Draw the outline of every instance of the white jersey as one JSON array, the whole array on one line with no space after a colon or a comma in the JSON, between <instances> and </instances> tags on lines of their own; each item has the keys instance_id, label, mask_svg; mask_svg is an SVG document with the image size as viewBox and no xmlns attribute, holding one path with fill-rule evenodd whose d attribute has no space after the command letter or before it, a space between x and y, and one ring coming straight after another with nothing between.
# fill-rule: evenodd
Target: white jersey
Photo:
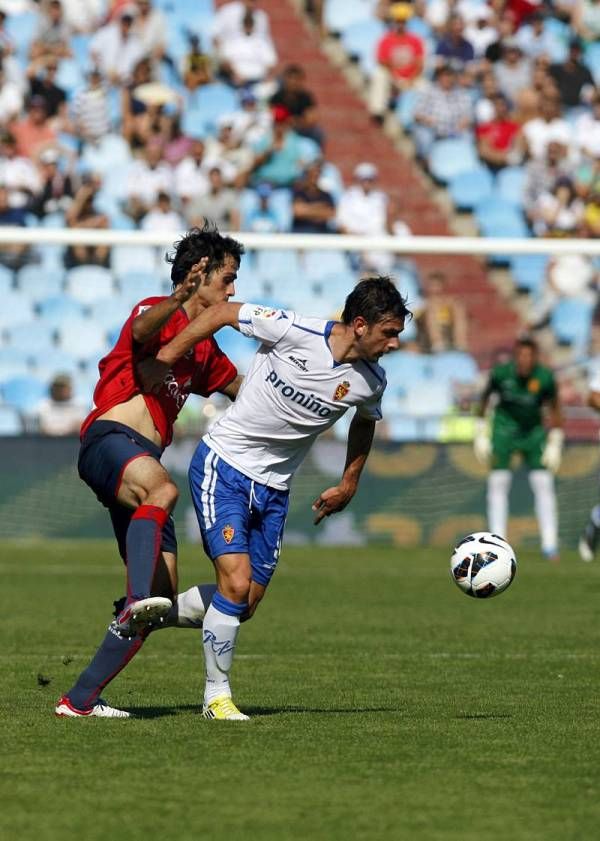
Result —
<instances>
[{"instance_id":1,"label":"white jersey","mask_svg":"<svg viewBox=\"0 0 600 841\"><path fill-rule=\"evenodd\" d=\"M259 483L284 490L289 488L291 479L316 437L330 427L352 406L364 418L381 420L381 398L386 385L385 372L379 365L361 360L351 363L336 363L329 348L329 336L335 322L303 317L291 311L276 310L253 304L244 304L239 311L240 332L262 343L255 356L236 400L203 440L227 463Z\"/></svg>"}]
</instances>

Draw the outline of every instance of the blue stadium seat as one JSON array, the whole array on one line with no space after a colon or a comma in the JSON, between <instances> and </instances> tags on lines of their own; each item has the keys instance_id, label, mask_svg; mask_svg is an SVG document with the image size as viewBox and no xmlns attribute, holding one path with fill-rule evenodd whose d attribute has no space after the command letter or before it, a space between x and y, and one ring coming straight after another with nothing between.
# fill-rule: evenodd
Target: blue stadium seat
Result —
<instances>
[{"instance_id":1,"label":"blue stadium seat","mask_svg":"<svg viewBox=\"0 0 600 841\"><path fill-rule=\"evenodd\" d=\"M30 373L30 366L27 358L21 349L9 346L7 347L0 347L0 380L5 380L13 377L25 375Z\"/></svg>"},{"instance_id":2,"label":"blue stadium seat","mask_svg":"<svg viewBox=\"0 0 600 841\"><path fill-rule=\"evenodd\" d=\"M406 408L408 416L417 417L441 416L446 414L452 406L453 399L451 385L446 381L433 380L427 383L427 388L423 387L423 383L415 384L407 389L406 400Z\"/></svg>"},{"instance_id":3,"label":"blue stadium seat","mask_svg":"<svg viewBox=\"0 0 600 841\"><path fill-rule=\"evenodd\" d=\"M73 94L84 82L84 77L81 65L74 59L62 59L59 64L56 79L56 84L61 87L66 92L67 98L71 98Z\"/></svg>"},{"instance_id":4,"label":"blue stadium seat","mask_svg":"<svg viewBox=\"0 0 600 841\"><path fill-rule=\"evenodd\" d=\"M15 291L7 291L2 299L2 305L0 308L0 329L16 323L29 321L34 318L34 310L32 302Z\"/></svg>"},{"instance_id":5,"label":"blue stadium seat","mask_svg":"<svg viewBox=\"0 0 600 841\"><path fill-rule=\"evenodd\" d=\"M93 323L108 333L117 328L121 328L123 324L130 315L132 306L129 301L120 296L114 296L111 298L95 301L90 307L89 316ZM140 300L143 296L139 296L136 300Z\"/></svg>"},{"instance_id":6,"label":"blue stadium seat","mask_svg":"<svg viewBox=\"0 0 600 841\"><path fill-rule=\"evenodd\" d=\"M129 310L137 303L146 298L157 296L161 296L165 294L165 285L159 276L155 272L127 270L117 276L118 277L119 297Z\"/></svg>"},{"instance_id":7,"label":"blue stadium seat","mask_svg":"<svg viewBox=\"0 0 600 841\"><path fill-rule=\"evenodd\" d=\"M39 319L34 321L17 323L7 328L6 332L7 344L14 349L18 349L23 356L28 358L38 353L45 353L50 351L55 345L55 332L53 327L43 320Z\"/></svg>"},{"instance_id":8,"label":"blue stadium seat","mask_svg":"<svg viewBox=\"0 0 600 841\"><path fill-rule=\"evenodd\" d=\"M418 420L405 414L389 414L384 411L384 417L386 426L390 440L401 442L421 440L422 437L419 430L419 424Z\"/></svg>"},{"instance_id":9,"label":"blue stadium seat","mask_svg":"<svg viewBox=\"0 0 600 841\"><path fill-rule=\"evenodd\" d=\"M423 379L428 375L427 367L429 363L426 355L413 353L406 351L396 351L385 356L382 360L382 365L385 369L388 381L393 388L401 388L406 389L412 384L422 384Z\"/></svg>"},{"instance_id":10,"label":"blue stadium seat","mask_svg":"<svg viewBox=\"0 0 600 841\"><path fill-rule=\"evenodd\" d=\"M460 138L449 138L434 142L430 152L428 164L432 175L438 182L447 183L458 174L472 170L479 166L479 159L474 144L470 139Z\"/></svg>"},{"instance_id":11,"label":"blue stadium seat","mask_svg":"<svg viewBox=\"0 0 600 841\"><path fill-rule=\"evenodd\" d=\"M21 66L26 67L29 59L28 55L30 46L39 20L39 12L30 11L14 14L7 15L6 24L6 30L16 47Z\"/></svg>"},{"instance_id":12,"label":"blue stadium seat","mask_svg":"<svg viewBox=\"0 0 600 841\"><path fill-rule=\"evenodd\" d=\"M526 175L525 167L520 166L504 167L497 175L495 192L498 197L510 202L519 207L523 207L524 193L524 187Z\"/></svg>"},{"instance_id":13,"label":"blue stadium seat","mask_svg":"<svg viewBox=\"0 0 600 841\"><path fill-rule=\"evenodd\" d=\"M14 284L14 276L12 271L8 268L0 264L0 294L3 295L12 291Z\"/></svg>"},{"instance_id":14,"label":"blue stadium seat","mask_svg":"<svg viewBox=\"0 0 600 841\"><path fill-rule=\"evenodd\" d=\"M345 28L342 37L342 45L349 55L356 58L367 75L375 65L376 61L375 57L377 44L380 38L385 34L386 28L382 21L374 17L366 18L362 20L357 20Z\"/></svg>"},{"instance_id":15,"label":"blue stadium seat","mask_svg":"<svg viewBox=\"0 0 600 841\"><path fill-rule=\"evenodd\" d=\"M70 321L80 319L84 314L84 307L80 302L66 295L62 294L43 299L39 304L39 309L41 317L49 326L57 328L69 323Z\"/></svg>"},{"instance_id":16,"label":"blue stadium seat","mask_svg":"<svg viewBox=\"0 0 600 841\"><path fill-rule=\"evenodd\" d=\"M131 246L121 245L113 247L111 254L111 268L116 276L120 277L127 273L145 273L151 275L156 273L158 262L156 250L151 246Z\"/></svg>"},{"instance_id":17,"label":"blue stadium seat","mask_svg":"<svg viewBox=\"0 0 600 841\"><path fill-rule=\"evenodd\" d=\"M126 199L127 193L127 181L130 168L130 163L120 163L111 168L108 172L104 173L104 177L102 187L98 194L100 198L108 197L117 203Z\"/></svg>"},{"instance_id":18,"label":"blue stadium seat","mask_svg":"<svg viewBox=\"0 0 600 841\"><path fill-rule=\"evenodd\" d=\"M600 84L600 42L595 41L587 43L584 54L584 62L588 67L597 85Z\"/></svg>"},{"instance_id":19,"label":"blue stadium seat","mask_svg":"<svg viewBox=\"0 0 600 841\"><path fill-rule=\"evenodd\" d=\"M457 209L463 211L470 210L480 202L491 195L493 187L493 178L488 168L483 166L479 166L472 170L459 173L450 180L448 187L453 203Z\"/></svg>"},{"instance_id":20,"label":"blue stadium seat","mask_svg":"<svg viewBox=\"0 0 600 841\"><path fill-rule=\"evenodd\" d=\"M328 30L337 33L344 33L351 25L374 17L377 5L377 0L353 0L353 2L348 2L348 0L325 0L324 7L324 21Z\"/></svg>"},{"instance_id":21,"label":"blue stadium seat","mask_svg":"<svg viewBox=\"0 0 600 841\"><path fill-rule=\"evenodd\" d=\"M77 362L68 352L56 347L52 347L43 353L34 354L32 357L32 365L33 371L38 378L48 382L56 375L62 373L70 374L72 376L76 375L79 370L79 366Z\"/></svg>"},{"instance_id":22,"label":"blue stadium seat","mask_svg":"<svg viewBox=\"0 0 600 841\"><path fill-rule=\"evenodd\" d=\"M93 359L97 360L106 353L109 348L107 337L105 331L89 319L74 320L60 327L58 333L58 339L59 347L70 354L77 361L83 363Z\"/></svg>"},{"instance_id":23,"label":"blue stadium seat","mask_svg":"<svg viewBox=\"0 0 600 841\"><path fill-rule=\"evenodd\" d=\"M46 297L54 295L59 295L63 289L64 281L64 270L57 268L53 270L43 268L38 265L28 265L21 268L17 273L17 287L20 293L32 301L37 302Z\"/></svg>"},{"instance_id":24,"label":"blue stadium seat","mask_svg":"<svg viewBox=\"0 0 600 841\"><path fill-rule=\"evenodd\" d=\"M252 339L246 337L237 331L231 328L223 328L214 335L219 346L242 372L247 371L258 347L258 343Z\"/></svg>"},{"instance_id":25,"label":"blue stadium seat","mask_svg":"<svg viewBox=\"0 0 600 841\"><path fill-rule=\"evenodd\" d=\"M292 216L292 195L290 190L283 188L272 191L270 199L270 206L277 218L278 224L282 232L291 230Z\"/></svg>"},{"instance_id":26,"label":"blue stadium seat","mask_svg":"<svg viewBox=\"0 0 600 841\"><path fill-rule=\"evenodd\" d=\"M330 193L336 204L344 190L344 183L340 171L336 165L330 161L326 161L322 164L319 182L320 188Z\"/></svg>"},{"instance_id":27,"label":"blue stadium seat","mask_svg":"<svg viewBox=\"0 0 600 841\"><path fill-rule=\"evenodd\" d=\"M547 255L530 254L514 255L509 263L516 287L520 290L531 293L535 293L539 291L543 285L545 279L549 258Z\"/></svg>"},{"instance_id":28,"label":"blue stadium seat","mask_svg":"<svg viewBox=\"0 0 600 841\"><path fill-rule=\"evenodd\" d=\"M0 408L0 436L16 436L22 434L24 431L23 423L18 410L11 406L3 405Z\"/></svg>"},{"instance_id":29,"label":"blue stadium seat","mask_svg":"<svg viewBox=\"0 0 600 841\"><path fill-rule=\"evenodd\" d=\"M418 92L413 89L408 89L400 94L397 100L395 111L397 117L404 129L409 129L413 125L415 105L418 97Z\"/></svg>"},{"instance_id":30,"label":"blue stadium seat","mask_svg":"<svg viewBox=\"0 0 600 841\"><path fill-rule=\"evenodd\" d=\"M570 344L574 349L582 350L587 346L591 329L592 305L588 302L573 298L562 298L553 308L550 324L557 340L562 344Z\"/></svg>"},{"instance_id":31,"label":"blue stadium seat","mask_svg":"<svg viewBox=\"0 0 600 841\"><path fill-rule=\"evenodd\" d=\"M68 270L66 275L65 292L74 299L86 304L102 299L110 298L114 291L114 281L113 276L109 269L101 266L93 265L81 265Z\"/></svg>"},{"instance_id":32,"label":"blue stadium seat","mask_svg":"<svg viewBox=\"0 0 600 841\"><path fill-rule=\"evenodd\" d=\"M12 378L3 382L0 386L1 393L5 403L11 405L18 410L25 413L30 413L34 411L39 404L47 395L47 384L32 376L25 375Z\"/></svg>"},{"instance_id":33,"label":"blue stadium seat","mask_svg":"<svg viewBox=\"0 0 600 841\"><path fill-rule=\"evenodd\" d=\"M115 167L126 165L131 162L131 153L126 140L118 134L106 134L97 145L86 144L80 160L80 165L86 169L106 175Z\"/></svg>"},{"instance_id":34,"label":"blue stadium seat","mask_svg":"<svg viewBox=\"0 0 600 841\"><path fill-rule=\"evenodd\" d=\"M332 274L327 274L322 276L317 279L313 279L312 283L305 282L308 288L316 291L321 290L320 294L328 300L335 301L342 306L347 296L352 290L356 283L356 278L348 268L343 272L336 272Z\"/></svg>"},{"instance_id":35,"label":"blue stadium seat","mask_svg":"<svg viewBox=\"0 0 600 841\"><path fill-rule=\"evenodd\" d=\"M527 237L529 232L522 213L512 202L493 196L478 203L474 210L477 223L483 236L494 237L504 236L519 237Z\"/></svg>"},{"instance_id":36,"label":"blue stadium seat","mask_svg":"<svg viewBox=\"0 0 600 841\"><path fill-rule=\"evenodd\" d=\"M199 133L210 134L215 134L218 118L223 115L236 111L239 107L237 95L229 86L218 82L203 86L193 94L193 106L184 112L183 125L184 132L194 135L187 126L188 110L195 115L201 115L203 131ZM196 128L200 129L199 120Z\"/></svg>"},{"instance_id":37,"label":"blue stadium seat","mask_svg":"<svg viewBox=\"0 0 600 841\"><path fill-rule=\"evenodd\" d=\"M283 249L279 250L271 250L265 249L257 252L256 266L256 270L259 276L265 280L274 281L276 290L278 284L285 285L287 278L291 277L295 279L301 274L301 270L297 252Z\"/></svg>"},{"instance_id":38,"label":"blue stadium seat","mask_svg":"<svg viewBox=\"0 0 600 841\"><path fill-rule=\"evenodd\" d=\"M333 276L337 274L347 276L349 271L349 264L345 253L341 251L327 250L314 250L310 249L305 251L301 263L302 269L308 280L318 280L327 276Z\"/></svg>"},{"instance_id":39,"label":"blue stadium seat","mask_svg":"<svg viewBox=\"0 0 600 841\"><path fill-rule=\"evenodd\" d=\"M451 382L470 383L476 382L479 372L477 364L471 355L467 353L459 351L450 351L434 354L432 355L430 363L431 367L431 374L435 380L446 380Z\"/></svg>"}]
</instances>

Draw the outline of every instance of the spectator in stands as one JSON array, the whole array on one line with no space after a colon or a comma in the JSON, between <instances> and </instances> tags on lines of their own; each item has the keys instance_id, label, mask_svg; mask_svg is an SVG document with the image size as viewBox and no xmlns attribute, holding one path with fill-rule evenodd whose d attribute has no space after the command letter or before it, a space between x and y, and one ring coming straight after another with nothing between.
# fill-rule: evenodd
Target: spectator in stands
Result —
<instances>
[{"instance_id":1,"label":"spectator in stands","mask_svg":"<svg viewBox=\"0 0 600 841\"><path fill-rule=\"evenodd\" d=\"M548 71L555 81L563 108L569 109L576 108L589 103L594 91L595 85L593 77L589 69L582 61L582 48L578 38L570 40L569 51L566 61L552 64Z\"/></svg>"},{"instance_id":2,"label":"spectator in stands","mask_svg":"<svg viewBox=\"0 0 600 841\"><path fill-rule=\"evenodd\" d=\"M35 96L30 99L26 117L13 124L12 133L16 141L18 154L32 159L36 158L44 148L53 147L57 144L56 130L49 123L46 102L42 97Z\"/></svg>"},{"instance_id":3,"label":"spectator in stands","mask_svg":"<svg viewBox=\"0 0 600 841\"><path fill-rule=\"evenodd\" d=\"M73 33L92 33L98 29L104 17L106 9L106 5L105 0L61 0L63 9L64 18Z\"/></svg>"},{"instance_id":4,"label":"spectator in stands","mask_svg":"<svg viewBox=\"0 0 600 841\"><path fill-rule=\"evenodd\" d=\"M359 235L387 235L388 195L376 187L378 178L378 169L372 162L362 162L354 169L354 183L341 194L337 209L336 221L340 233ZM389 270L393 259L389 253L380 253L370 252L362 254L360 260L362 269Z\"/></svg>"},{"instance_id":5,"label":"spectator in stands","mask_svg":"<svg viewBox=\"0 0 600 841\"><path fill-rule=\"evenodd\" d=\"M501 14L497 19L496 23L497 33L497 40L491 43L487 48L485 52L485 58L493 67L502 59L505 47L505 42L512 39L516 31L515 23L512 17Z\"/></svg>"},{"instance_id":6,"label":"spectator in stands","mask_svg":"<svg viewBox=\"0 0 600 841\"><path fill-rule=\"evenodd\" d=\"M83 176L81 185L75 194L74 199L66 213L66 223L69 228L110 228L109 218L95 209L94 200L102 184L101 177L94 173L88 173ZM65 255L65 266L69 268L79 265L95 264L104 266L108 266L109 258L109 247L105 245L90 245L77 244L68 246Z\"/></svg>"},{"instance_id":7,"label":"spectator in stands","mask_svg":"<svg viewBox=\"0 0 600 841\"><path fill-rule=\"evenodd\" d=\"M220 231L240 231L239 197L236 191L225 184L221 166L212 165L208 170L208 192L198 195L190 201L187 211L187 218L189 222L189 227L203 227L205 221L212 221Z\"/></svg>"},{"instance_id":8,"label":"spectator in stands","mask_svg":"<svg viewBox=\"0 0 600 841\"><path fill-rule=\"evenodd\" d=\"M7 30L6 23L6 12L0 8L0 50L2 50L3 55L9 55L15 52L15 44L12 37Z\"/></svg>"},{"instance_id":9,"label":"spectator in stands","mask_svg":"<svg viewBox=\"0 0 600 841\"><path fill-rule=\"evenodd\" d=\"M592 185L586 198L584 212L584 223L590 237L600 238L600 182L596 181Z\"/></svg>"},{"instance_id":10,"label":"spectator in stands","mask_svg":"<svg viewBox=\"0 0 600 841\"><path fill-rule=\"evenodd\" d=\"M272 113L270 109L259 107L257 98L250 90L241 90L240 95L240 110L233 112L230 116L234 136L238 142L250 146L260 141L270 132L272 125Z\"/></svg>"},{"instance_id":11,"label":"spectator in stands","mask_svg":"<svg viewBox=\"0 0 600 841\"><path fill-rule=\"evenodd\" d=\"M23 68L17 57L7 50L0 43L0 64L2 71L2 76L5 83L10 83L16 85L21 95L25 95L27 87Z\"/></svg>"},{"instance_id":12,"label":"spectator in stands","mask_svg":"<svg viewBox=\"0 0 600 841\"><path fill-rule=\"evenodd\" d=\"M141 223L141 229L145 231L170 232L184 231L185 227L185 223L182 217L173 209L170 195L165 192L159 192L155 204L144 217Z\"/></svg>"},{"instance_id":13,"label":"spectator in stands","mask_svg":"<svg viewBox=\"0 0 600 841\"><path fill-rule=\"evenodd\" d=\"M301 66L294 64L285 66L279 82L279 88L270 99L270 106L280 105L288 109L291 115L291 124L294 131L303 136L309 137L322 146L324 139L323 131L317 124L316 100L312 93L305 86L305 72Z\"/></svg>"},{"instance_id":14,"label":"spectator in stands","mask_svg":"<svg viewBox=\"0 0 600 841\"><path fill-rule=\"evenodd\" d=\"M549 141L544 157L533 159L526 165L526 175L523 195L524 209L531 222L533 209L540 195L546 192L550 192L560 177L572 178L572 168L567 157L567 149L564 144L554 141Z\"/></svg>"},{"instance_id":15,"label":"spectator in stands","mask_svg":"<svg viewBox=\"0 0 600 841\"><path fill-rule=\"evenodd\" d=\"M495 63L494 68L500 90L511 103L515 103L520 92L531 86L532 76L532 68L530 60L523 55L519 43L513 38L504 40L500 59Z\"/></svg>"},{"instance_id":16,"label":"spectator in stands","mask_svg":"<svg viewBox=\"0 0 600 841\"><path fill-rule=\"evenodd\" d=\"M545 27L546 14L541 8L528 17L526 22L518 30L514 36L524 54L528 55L533 59L542 56L551 61L561 47L561 43L554 30Z\"/></svg>"},{"instance_id":17,"label":"spectator in stands","mask_svg":"<svg viewBox=\"0 0 600 841\"><path fill-rule=\"evenodd\" d=\"M35 32L30 50L31 58L36 59L43 57L58 59L70 57L71 53L70 45L71 29L64 18L61 0L47 0L42 6L42 13Z\"/></svg>"},{"instance_id":18,"label":"spectator in stands","mask_svg":"<svg viewBox=\"0 0 600 841\"><path fill-rule=\"evenodd\" d=\"M474 106L474 113L476 125L489 122L494 118L496 112L494 99L500 92L496 77L492 70L488 69L481 74L480 79L479 93Z\"/></svg>"},{"instance_id":19,"label":"spectator in stands","mask_svg":"<svg viewBox=\"0 0 600 841\"><path fill-rule=\"evenodd\" d=\"M155 203L160 192L171 193L173 186L173 174L170 166L162 160L162 147L160 143L155 141L149 141L144 148L144 156L133 161L129 166L126 191L127 197L125 212L138 223Z\"/></svg>"},{"instance_id":20,"label":"spectator in stands","mask_svg":"<svg viewBox=\"0 0 600 841\"><path fill-rule=\"evenodd\" d=\"M584 204L577 194L573 181L566 177L560 177L551 191L541 193L532 208L530 215L534 232L538 236L573 236L583 221L584 211Z\"/></svg>"},{"instance_id":21,"label":"spectator in stands","mask_svg":"<svg viewBox=\"0 0 600 841\"><path fill-rule=\"evenodd\" d=\"M16 141L12 133L6 132L0 136L0 184L6 189L8 205L12 208L27 210L40 189L40 180L33 161L29 158L18 154Z\"/></svg>"},{"instance_id":22,"label":"spectator in stands","mask_svg":"<svg viewBox=\"0 0 600 841\"><path fill-rule=\"evenodd\" d=\"M571 18L571 25L575 31L584 41L593 42L600 39L600 7L596 0L575 0Z\"/></svg>"},{"instance_id":23,"label":"spectator in stands","mask_svg":"<svg viewBox=\"0 0 600 841\"><path fill-rule=\"evenodd\" d=\"M488 5L478 4L475 17L465 27L464 32L464 36L474 49L475 60L484 59L486 51L489 46L497 41L498 35L492 10Z\"/></svg>"},{"instance_id":24,"label":"spectator in stands","mask_svg":"<svg viewBox=\"0 0 600 841\"><path fill-rule=\"evenodd\" d=\"M233 114L223 114L217 119L218 131L217 137L206 137L206 158L220 167L225 183L241 185L245 182L245 174L252 165L254 155L250 146L235 134L233 130L235 119Z\"/></svg>"},{"instance_id":25,"label":"spectator in stands","mask_svg":"<svg viewBox=\"0 0 600 841\"><path fill-rule=\"evenodd\" d=\"M319 187L319 180L321 176L321 162L315 161L307 166L301 179L294 185L292 207L292 233L326 233L331 232L331 224L335 217L335 206L332 195Z\"/></svg>"},{"instance_id":26,"label":"spectator in stands","mask_svg":"<svg viewBox=\"0 0 600 841\"><path fill-rule=\"evenodd\" d=\"M73 100L72 111L72 119L75 133L82 143L97 143L110 129L110 117L108 97L102 74L99 69L94 67L88 71L86 87L76 93Z\"/></svg>"},{"instance_id":27,"label":"spectator in stands","mask_svg":"<svg viewBox=\"0 0 600 841\"><path fill-rule=\"evenodd\" d=\"M520 151L518 141L520 130L520 126L511 116L508 100L501 94L496 94L492 99L495 112L492 120L477 125L476 134L478 153L482 161L495 173L506 166L517 163L520 159Z\"/></svg>"},{"instance_id":28,"label":"spectator in stands","mask_svg":"<svg viewBox=\"0 0 600 841\"><path fill-rule=\"evenodd\" d=\"M465 308L457 298L449 293L447 285L447 278L443 272L437 271L430 274L427 279L426 289L427 295L424 309L421 318L422 338L425 352L440 352L452 350L467 350L467 317Z\"/></svg>"},{"instance_id":29,"label":"spectator in stands","mask_svg":"<svg viewBox=\"0 0 600 841\"><path fill-rule=\"evenodd\" d=\"M134 19L132 31L138 38L142 46L143 54L155 61L159 61L165 58L167 50L167 36L168 32L167 21L162 11L153 7L151 0L136 0L137 13Z\"/></svg>"},{"instance_id":30,"label":"spectator in stands","mask_svg":"<svg viewBox=\"0 0 600 841\"><path fill-rule=\"evenodd\" d=\"M73 180L69 172L63 173L59 167L60 156L57 150L49 148L40 153L39 164L41 191L37 193L31 206L31 211L40 219L51 213L62 212L66 211L72 203L74 191L73 186Z\"/></svg>"},{"instance_id":31,"label":"spectator in stands","mask_svg":"<svg viewBox=\"0 0 600 841\"><path fill-rule=\"evenodd\" d=\"M256 186L256 191L258 198L258 206L250 212L247 221L247 226L249 230L260 233L274 233L280 230L279 221L275 213L270 204L270 200L272 193L272 189L269 183L263 183Z\"/></svg>"},{"instance_id":32,"label":"spectator in stands","mask_svg":"<svg viewBox=\"0 0 600 841\"><path fill-rule=\"evenodd\" d=\"M56 76L58 69L58 63L56 58L46 56L31 62L27 71L27 77L29 81L29 94L31 98L37 96L44 100L48 117L58 131L67 126L67 100L65 90L56 83Z\"/></svg>"},{"instance_id":33,"label":"spectator in stands","mask_svg":"<svg viewBox=\"0 0 600 841\"><path fill-rule=\"evenodd\" d=\"M189 153L174 169L174 192L182 204L186 213L185 209L190 200L207 193L209 188L209 182L207 173L208 169L205 153L205 145L202 139L196 138L192 140Z\"/></svg>"},{"instance_id":34,"label":"spectator in stands","mask_svg":"<svg viewBox=\"0 0 600 841\"><path fill-rule=\"evenodd\" d=\"M24 207L11 207L9 203L9 196L8 191L4 185L0 181L0 226L16 226L21 227L25 226L25 218L26 214ZM12 269L18 269L28 261L29 251L29 247L25 244L13 244L0 244L0 264Z\"/></svg>"},{"instance_id":35,"label":"spectator in stands","mask_svg":"<svg viewBox=\"0 0 600 841\"><path fill-rule=\"evenodd\" d=\"M377 65L371 76L369 99L369 111L378 122L382 121L392 98L397 94L412 87L421 76L423 71L425 50L423 40L416 35L407 31L406 24L413 14L413 7L408 2L397 2L390 6L389 14L393 22L391 31L385 34L377 46Z\"/></svg>"},{"instance_id":36,"label":"spectator in stands","mask_svg":"<svg viewBox=\"0 0 600 841\"><path fill-rule=\"evenodd\" d=\"M219 52L220 58L220 70L230 84L236 87L247 87L267 81L273 76L277 61L277 54L271 40L260 33L255 26L255 20L253 12L248 12L244 15L242 33L236 36L232 36L221 44Z\"/></svg>"},{"instance_id":37,"label":"spectator in stands","mask_svg":"<svg viewBox=\"0 0 600 841\"><path fill-rule=\"evenodd\" d=\"M53 379L49 388L49 397L40 404L37 411L37 416L40 432L45 435L52 436L78 435L81 424L87 413L88 407L75 398L73 394L73 383L69 374L58 374Z\"/></svg>"},{"instance_id":38,"label":"spectator in stands","mask_svg":"<svg viewBox=\"0 0 600 841\"><path fill-rule=\"evenodd\" d=\"M444 65L450 63L457 69L472 61L475 57L474 49L472 45L464 36L464 25L462 17L458 14L453 14L449 16L444 33L439 39L435 51L435 61L437 66Z\"/></svg>"},{"instance_id":39,"label":"spectator in stands","mask_svg":"<svg viewBox=\"0 0 600 841\"><path fill-rule=\"evenodd\" d=\"M15 82L7 78L4 65L6 60L4 57L0 57L0 125L6 126L20 113L23 106L23 96L20 86Z\"/></svg>"},{"instance_id":40,"label":"spectator in stands","mask_svg":"<svg viewBox=\"0 0 600 841\"><path fill-rule=\"evenodd\" d=\"M600 158L600 92L595 92L590 103L591 111L587 111L580 115L574 123L573 134L573 141L584 160L588 160L593 163Z\"/></svg>"},{"instance_id":41,"label":"spectator in stands","mask_svg":"<svg viewBox=\"0 0 600 841\"><path fill-rule=\"evenodd\" d=\"M291 187L299 176L303 168L303 155L299 137L290 126L290 113L281 106L276 106L272 109L273 117L273 125L270 133L253 146L255 156L248 174L253 184L267 182L274 187Z\"/></svg>"},{"instance_id":42,"label":"spectator in stands","mask_svg":"<svg viewBox=\"0 0 600 841\"><path fill-rule=\"evenodd\" d=\"M181 113L177 111L169 118L168 129L165 134L163 153L163 159L169 164L174 167L178 165L189 153L193 143L192 138L184 133L181 124Z\"/></svg>"},{"instance_id":43,"label":"spectator in stands","mask_svg":"<svg viewBox=\"0 0 600 841\"><path fill-rule=\"evenodd\" d=\"M470 131L473 123L473 106L469 93L456 85L456 72L448 65L442 65L436 70L434 82L418 98L415 105L413 132L417 155L425 161L435 140L464 135Z\"/></svg>"},{"instance_id":44,"label":"spectator in stands","mask_svg":"<svg viewBox=\"0 0 600 841\"><path fill-rule=\"evenodd\" d=\"M200 39L197 34L191 33L188 35L189 45L189 49L182 59L180 67L180 75L187 90L193 92L202 86L212 82L213 75L212 60L209 54L204 52L201 47Z\"/></svg>"},{"instance_id":45,"label":"spectator in stands","mask_svg":"<svg viewBox=\"0 0 600 841\"><path fill-rule=\"evenodd\" d=\"M569 149L572 142L572 128L566 120L560 116L560 100L556 97L547 96L540 98L539 116L526 122L523 126L522 135L526 154L532 159L540 159L544 157L549 143L553 141L561 144Z\"/></svg>"},{"instance_id":46,"label":"spectator in stands","mask_svg":"<svg viewBox=\"0 0 600 841\"><path fill-rule=\"evenodd\" d=\"M212 26L213 42L218 55L223 45L227 43L233 38L240 36L243 32L243 22L246 14L251 13L254 17L254 28L256 33L267 40L271 40L269 20L265 11L259 8L258 0L234 0L221 6L217 11L213 19Z\"/></svg>"},{"instance_id":47,"label":"spectator in stands","mask_svg":"<svg viewBox=\"0 0 600 841\"><path fill-rule=\"evenodd\" d=\"M129 4L121 8L117 20L108 24L100 29L91 40L89 49L91 58L95 66L99 68L109 83L118 85L128 82L135 66L143 57L143 44L133 31L133 24L138 11L135 5Z\"/></svg>"}]
</instances>

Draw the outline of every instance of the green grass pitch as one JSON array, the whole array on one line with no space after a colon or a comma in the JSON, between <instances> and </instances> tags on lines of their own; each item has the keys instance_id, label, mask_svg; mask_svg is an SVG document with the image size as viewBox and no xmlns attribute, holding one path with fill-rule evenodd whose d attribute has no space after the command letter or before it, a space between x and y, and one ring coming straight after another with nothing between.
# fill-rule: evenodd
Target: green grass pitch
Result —
<instances>
[{"instance_id":1,"label":"green grass pitch","mask_svg":"<svg viewBox=\"0 0 600 841\"><path fill-rule=\"evenodd\" d=\"M447 554L437 549L286 549L270 591L254 620L241 630L233 680L235 699L253 718L247 723L206 722L197 714L203 679L199 632L175 629L158 632L105 694L109 701L138 713L132 721L58 720L51 715L55 699L70 685L100 639L112 600L121 594L124 579L112 543L6 543L0 551L3 586L0 836L7 841L109 841L113 839L306 841L399 839L403 841L562 841L597 838L600 825L600 563L585 565L569 553L554 567L534 553L522 553L515 583L500 598L478 602L462 595L449 579ZM209 566L198 547L183 547L180 562L182 586L209 579Z\"/></svg>"}]
</instances>

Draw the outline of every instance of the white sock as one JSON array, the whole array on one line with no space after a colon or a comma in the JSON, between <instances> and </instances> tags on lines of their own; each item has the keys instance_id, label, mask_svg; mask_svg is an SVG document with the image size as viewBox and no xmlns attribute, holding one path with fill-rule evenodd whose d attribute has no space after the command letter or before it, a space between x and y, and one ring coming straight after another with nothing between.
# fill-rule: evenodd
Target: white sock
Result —
<instances>
[{"instance_id":1,"label":"white sock","mask_svg":"<svg viewBox=\"0 0 600 841\"><path fill-rule=\"evenodd\" d=\"M558 548L558 527L557 508L553 476L549 471L541 469L529 471L529 481L534 497L535 509L540 533L542 550L546 552L555 552Z\"/></svg>"},{"instance_id":2,"label":"white sock","mask_svg":"<svg viewBox=\"0 0 600 841\"><path fill-rule=\"evenodd\" d=\"M206 673L204 703L208 704L216 698L223 695L231 697L231 692L229 682L229 672L232 665L235 646L240 624L239 616L234 616L223 613L211 603L204 618L203 629L203 639Z\"/></svg>"},{"instance_id":3,"label":"white sock","mask_svg":"<svg viewBox=\"0 0 600 841\"><path fill-rule=\"evenodd\" d=\"M505 538L507 534L508 506L508 500L509 492L512 480L512 474L510 470L494 470L489 473L487 488L487 503L488 527L491 532Z\"/></svg>"},{"instance_id":4,"label":"white sock","mask_svg":"<svg viewBox=\"0 0 600 841\"><path fill-rule=\"evenodd\" d=\"M203 620L207 609L217 588L215 584L205 584L201 585L195 585L183 593L179 593L171 609L165 618L164 622L157 626L154 630L170 627L201 629L203 625Z\"/></svg>"}]
</instances>

